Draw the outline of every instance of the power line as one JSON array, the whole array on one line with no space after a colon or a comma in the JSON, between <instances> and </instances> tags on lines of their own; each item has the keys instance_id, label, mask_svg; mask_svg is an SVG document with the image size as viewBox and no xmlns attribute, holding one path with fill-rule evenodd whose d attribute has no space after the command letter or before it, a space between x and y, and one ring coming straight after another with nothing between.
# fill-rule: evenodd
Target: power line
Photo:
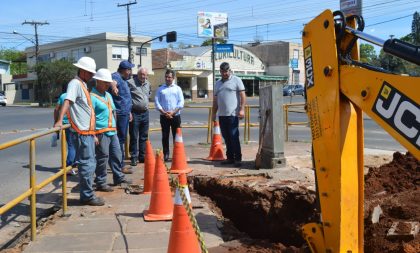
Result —
<instances>
[{"instance_id":1,"label":"power line","mask_svg":"<svg viewBox=\"0 0 420 253\"><path fill-rule=\"evenodd\" d=\"M132 38L131 34L130 17L130 5L133 5L138 3L135 1L133 2L129 2L125 4L119 4L116 6L121 7L126 7L127 13L128 32L128 50L129 54L128 59L129 62L132 62L132 51L131 44Z\"/></svg>"}]
</instances>

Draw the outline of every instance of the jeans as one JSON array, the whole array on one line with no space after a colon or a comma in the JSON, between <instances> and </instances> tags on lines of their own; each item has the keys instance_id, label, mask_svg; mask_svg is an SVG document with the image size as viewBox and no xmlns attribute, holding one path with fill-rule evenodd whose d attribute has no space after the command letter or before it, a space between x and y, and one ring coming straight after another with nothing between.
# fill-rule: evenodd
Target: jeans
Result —
<instances>
[{"instance_id":1,"label":"jeans","mask_svg":"<svg viewBox=\"0 0 420 253\"><path fill-rule=\"evenodd\" d=\"M80 188L80 201L88 201L96 198L93 189L93 178L96 166L94 137L91 135L83 135L77 134L75 145L76 149L76 161L78 164L79 186Z\"/></svg>"},{"instance_id":2,"label":"jeans","mask_svg":"<svg viewBox=\"0 0 420 253\"><path fill-rule=\"evenodd\" d=\"M225 141L226 147L226 155L228 160L237 161L241 161L242 159L241 149L239 137L239 118L235 116L219 116L219 119L221 131L223 137Z\"/></svg>"},{"instance_id":3,"label":"jeans","mask_svg":"<svg viewBox=\"0 0 420 253\"><path fill-rule=\"evenodd\" d=\"M121 152L121 169L124 165L124 156L125 152L124 151L125 143L127 136L129 121L129 114L117 114L116 125L117 130L117 134L119 141Z\"/></svg>"},{"instance_id":4,"label":"jeans","mask_svg":"<svg viewBox=\"0 0 420 253\"><path fill-rule=\"evenodd\" d=\"M144 160L145 156L145 152L146 142L148 138L149 124L149 110L141 113L133 112L133 119L131 123L130 121L130 126L129 130L130 134L130 154L132 159Z\"/></svg>"},{"instance_id":5,"label":"jeans","mask_svg":"<svg viewBox=\"0 0 420 253\"><path fill-rule=\"evenodd\" d=\"M99 145L96 146L96 168L95 173L96 175L95 182L97 186L105 186L107 178L107 165L108 163L113 174L113 183L117 184L124 180L124 175L121 170L121 152L119 142L117 135L108 136L104 134L98 134L97 137L99 141Z\"/></svg>"},{"instance_id":6,"label":"jeans","mask_svg":"<svg viewBox=\"0 0 420 253\"><path fill-rule=\"evenodd\" d=\"M180 115L175 116L171 119L166 118L165 116L161 115L160 118L160 122L162 130L162 140L163 152L165 157L169 157L170 152L169 151L169 135L171 128L172 130L173 141L175 139L177 128L179 128L181 124L181 119Z\"/></svg>"},{"instance_id":7,"label":"jeans","mask_svg":"<svg viewBox=\"0 0 420 253\"><path fill-rule=\"evenodd\" d=\"M73 132L68 127L66 130L65 128L65 133L67 145L67 153L66 166L71 166L74 164L75 164L76 151L75 147L75 143L77 140L77 133Z\"/></svg>"}]
</instances>

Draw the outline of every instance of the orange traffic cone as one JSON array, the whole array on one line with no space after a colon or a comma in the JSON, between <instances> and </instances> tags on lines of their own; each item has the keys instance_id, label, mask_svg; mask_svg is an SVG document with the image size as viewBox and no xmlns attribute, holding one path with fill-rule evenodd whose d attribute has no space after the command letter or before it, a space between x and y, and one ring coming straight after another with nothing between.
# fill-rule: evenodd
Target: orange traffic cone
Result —
<instances>
[{"instance_id":1,"label":"orange traffic cone","mask_svg":"<svg viewBox=\"0 0 420 253\"><path fill-rule=\"evenodd\" d=\"M151 143L148 139L146 142L145 156L144 163L144 187L143 194L150 194L152 190L154 173L155 169L155 158L153 154L153 151Z\"/></svg>"},{"instance_id":2,"label":"orange traffic cone","mask_svg":"<svg viewBox=\"0 0 420 253\"><path fill-rule=\"evenodd\" d=\"M211 147L209 156L206 158L205 159L205 160L216 161L225 160L223 149L221 132L220 127L218 121L214 121L213 131L213 135Z\"/></svg>"},{"instance_id":3,"label":"orange traffic cone","mask_svg":"<svg viewBox=\"0 0 420 253\"><path fill-rule=\"evenodd\" d=\"M177 128L176 137L175 137L173 153L172 162L170 173L176 174L187 173L191 172L192 170L190 167L189 169L186 161L185 152L182 136L182 133L181 128Z\"/></svg>"},{"instance_id":4,"label":"orange traffic cone","mask_svg":"<svg viewBox=\"0 0 420 253\"><path fill-rule=\"evenodd\" d=\"M162 156L162 152L158 152L156 156L155 169L155 174L154 174L152 191L149 208L148 210L144 210L143 216L145 221L154 221L171 220L173 212L173 204L170 186L169 185L168 177L165 166L163 162Z\"/></svg>"},{"instance_id":5,"label":"orange traffic cone","mask_svg":"<svg viewBox=\"0 0 420 253\"><path fill-rule=\"evenodd\" d=\"M179 188L176 189L172 224L168 248L168 253L200 253L201 251L198 242L197 237L194 231L186 210L182 203L182 199L180 195ZM180 174L179 179L180 185L187 199L189 204L191 204L191 200L189 192L187 183L186 174Z\"/></svg>"}]
</instances>

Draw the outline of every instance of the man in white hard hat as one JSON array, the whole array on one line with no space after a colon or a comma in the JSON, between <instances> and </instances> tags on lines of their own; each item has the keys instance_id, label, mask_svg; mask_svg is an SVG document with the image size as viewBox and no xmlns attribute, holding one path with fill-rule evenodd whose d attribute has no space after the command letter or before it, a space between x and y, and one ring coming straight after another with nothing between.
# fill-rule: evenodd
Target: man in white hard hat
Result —
<instances>
[{"instance_id":1,"label":"man in white hard hat","mask_svg":"<svg viewBox=\"0 0 420 253\"><path fill-rule=\"evenodd\" d=\"M91 99L86 84L96 72L96 64L93 58L87 57L82 57L74 65L79 69L76 77L69 82L67 90L67 95L61 108L59 116L53 127L61 127L64 115L67 114L71 125L77 134L75 145L76 151L76 161L78 164L80 195L80 202L84 205L101 206L105 204L102 198L95 196L93 188L93 176L96 168L95 149L95 114L92 105Z\"/></svg>"},{"instance_id":2,"label":"man in white hard hat","mask_svg":"<svg viewBox=\"0 0 420 253\"><path fill-rule=\"evenodd\" d=\"M98 70L93 77L96 81L96 86L92 88L91 95L92 105L95 111L96 121L96 135L95 139L96 145L96 165L95 176L96 189L97 191L110 192L114 190L107 184L107 164L109 164L113 174L113 182L115 186L124 183L130 183L122 172L121 163L121 151L119 141L116 130L116 122L113 113L115 110L115 106L111 95L107 91L109 88L112 80L111 72L107 69L103 68Z\"/></svg>"}]
</instances>

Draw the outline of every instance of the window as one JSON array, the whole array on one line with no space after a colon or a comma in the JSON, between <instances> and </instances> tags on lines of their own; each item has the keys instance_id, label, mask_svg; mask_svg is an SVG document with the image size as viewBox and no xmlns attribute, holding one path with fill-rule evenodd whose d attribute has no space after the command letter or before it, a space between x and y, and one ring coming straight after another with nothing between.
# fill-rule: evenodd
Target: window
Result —
<instances>
[{"instance_id":1,"label":"window","mask_svg":"<svg viewBox=\"0 0 420 253\"><path fill-rule=\"evenodd\" d=\"M141 55L143 56L147 56L147 48L141 48ZM136 47L136 55L139 55L140 53L140 47Z\"/></svg>"},{"instance_id":2,"label":"window","mask_svg":"<svg viewBox=\"0 0 420 253\"><path fill-rule=\"evenodd\" d=\"M124 59L128 59L128 49L127 47L117 46L112 46L112 59L117 59L119 60Z\"/></svg>"},{"instance_id":3,"label":"window","mask_svg":"<svg viewBox=\"0 0 420 253\"><path fill-rule=\"evenodd\" d=\"M298 49L294 49L293 52L293 59L299 59L299 50Z\"/></svg>"},{"instance_id":4,"label":"window","mask_svg":"<svg viewBox=\"0 0 420 253\"><path fill-rule=\"evenodd\" d=\"M68 59L68 52L64 51L61 51L56 53L55 57L57 60Z\"/></svg>"},{"instance_id":5,"label":"window","mask_svg":"<svg viewBox=\"0 0 420 253\"><path fill-rule=\"evenodd\" d=\"M78 61L81 57L85 56L85 52L84 52L83 48L78 48L80 49L76 49L71 51L71 55L74 61Z\"/></svg>"}]
</instances>

